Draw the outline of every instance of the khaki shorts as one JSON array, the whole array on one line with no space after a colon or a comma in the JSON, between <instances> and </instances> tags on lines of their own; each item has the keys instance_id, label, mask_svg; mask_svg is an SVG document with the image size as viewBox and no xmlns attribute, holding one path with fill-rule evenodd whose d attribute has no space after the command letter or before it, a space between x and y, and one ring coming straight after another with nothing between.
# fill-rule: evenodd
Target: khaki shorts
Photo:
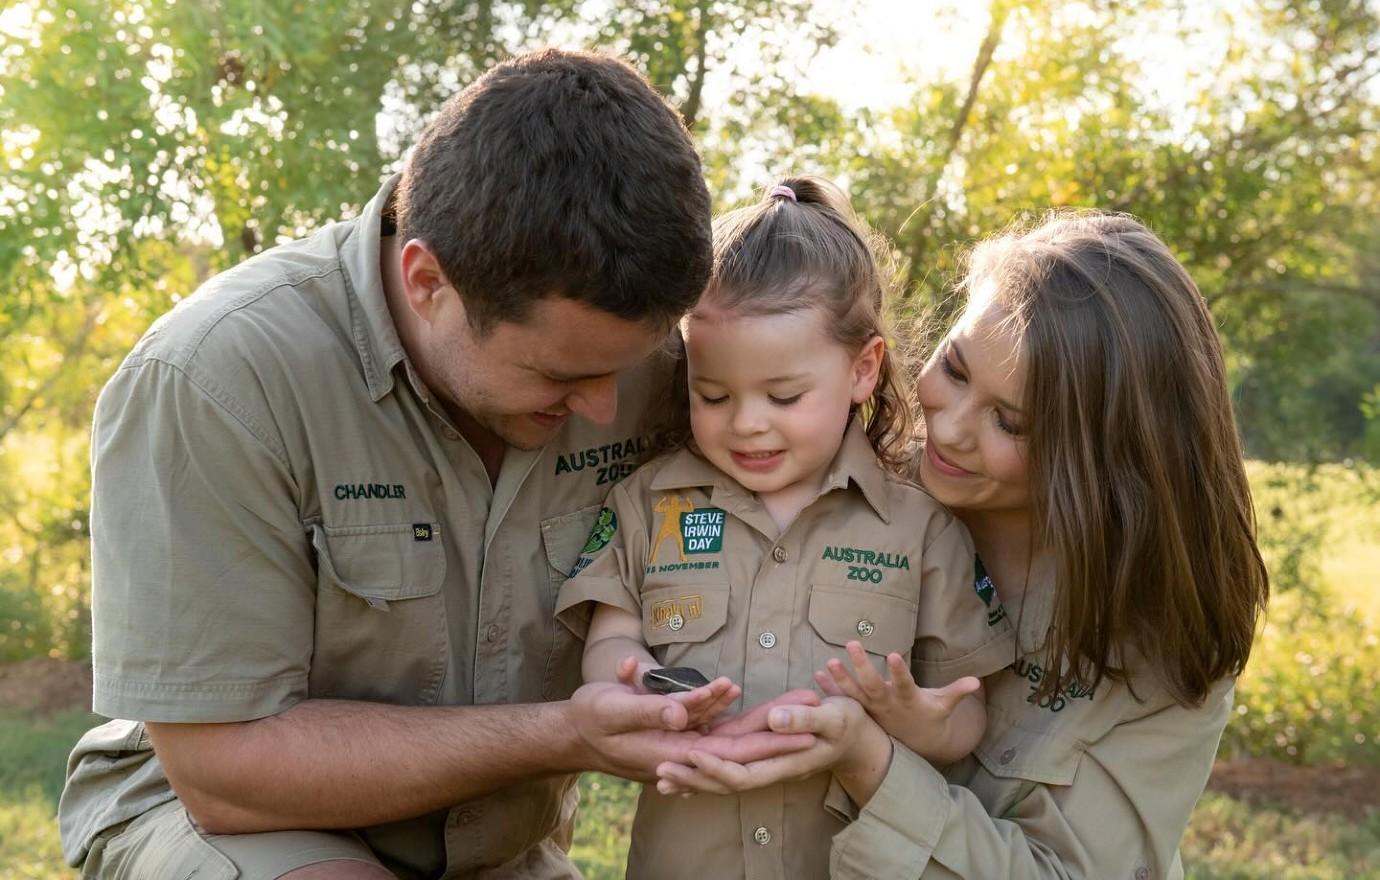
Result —
<instances>
[{"instance_id":1,"label":"khaki shorts","mask_svg":"<svg viewBox=\"0 0 1380 880\"><path fill-rule=\"evenodd\" d=\"M83 866L82 877L106 880L143 880L150 877L177 880L193 876L200 880L274 880L286 872L320 862L340 859L380 864L369 848L352 833L302 830L236 835L211 835L197 829L176 798L145 813L121 827L103 833L94 840Z\"/></svg>"}]
</instances>

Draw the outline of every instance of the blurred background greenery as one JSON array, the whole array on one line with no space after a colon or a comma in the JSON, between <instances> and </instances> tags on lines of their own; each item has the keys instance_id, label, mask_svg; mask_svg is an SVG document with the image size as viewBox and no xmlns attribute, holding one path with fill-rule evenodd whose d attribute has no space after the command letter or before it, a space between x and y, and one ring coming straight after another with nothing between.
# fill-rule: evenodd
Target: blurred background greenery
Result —
<instances>
[{"instance_id":1,"label":"blurred background greenery","mask_svg":"<svg viewBox=\"0 0 1380 880\"><path fill-rule=\"evenodd\" d=\"M81 663L89 653L88 427L95 394L148 323L213 274L274 244L354 213L404 160L407 144L439 103L506 54L546 44L601 48L631 59L681 111L702 149L707 177L722 209L786 173L824 173L846 186L860 215L894 240L908 311L942 310L964 245L1051 205L1129 210L1162 234L1189 268L1212 307L1228 353L1231 380L1276 593L1222 753L1311 767L1380 766L1380 476L1380 8L1374 0L1023 0L470 0L298 0L18 0L0 10L0 663L46 657ZM1201 877L1360 876L1380 861L1380 822L1371 806L1338 817L1209 794L1185 843L1190 872ZM0 876L59 877L51 818L63 752L88 719L81 712L38 716L0 713ZM619 876L632 789L618 780L590 779L579 856L592 877Z\"/></svg>"}]
</instances>

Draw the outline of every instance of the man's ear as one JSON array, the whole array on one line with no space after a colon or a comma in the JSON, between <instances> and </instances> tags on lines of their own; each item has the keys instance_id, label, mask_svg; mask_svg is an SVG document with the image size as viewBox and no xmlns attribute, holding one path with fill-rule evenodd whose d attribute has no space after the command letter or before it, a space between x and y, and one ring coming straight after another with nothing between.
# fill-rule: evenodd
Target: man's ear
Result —
<instances>
[{"instance_id":1,"label":"man's ear","mask_svg":"<svg viewBox=\"0 0 1380 880\"><path fill-rule=\"evenodd\" d=\"M853 378L852 401L856 404L860 404L868 400L873 394L878 383L881 366L886 352L886 342L880 335L873 337L865 343L855 358L852 367Z\"/></svg>"},{"instance_id":2,"label":"man's ear","mask_svg":"<svg viewBox=\"0 0 1380 880\"><path fill-rule=\"evenodd\" d=\"M423 240L413 239L403 245L400 256L400 267L404 299L415 314L424 322L431 323L438 307L444 304L450 306L458 304L460 297L446 277L435 255Z\"/></svg>"}]
</instances>

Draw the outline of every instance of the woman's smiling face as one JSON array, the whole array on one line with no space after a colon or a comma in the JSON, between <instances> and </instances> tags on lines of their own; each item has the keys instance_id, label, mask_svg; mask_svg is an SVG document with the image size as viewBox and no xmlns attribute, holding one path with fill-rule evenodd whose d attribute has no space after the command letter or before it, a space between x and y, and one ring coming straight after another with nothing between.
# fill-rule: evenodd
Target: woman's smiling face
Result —
<instances>
[{"instance_id":1,"label":"woman's smiling face","mask_svg":"<svg viewBox=\"0 0 1380 880\"><path fill-rule=\"evenodd\" d=\"M992 296L994 291L980 287L968 307L921 372L916 390L925 417L926 441L919 472L922 484L939 502L955 510L988 511L1025 511L1030 505L1027 447L1029 415L1022 410L1026 371L1025 357L1016 331Z\"/></svg>"}]
</instances>

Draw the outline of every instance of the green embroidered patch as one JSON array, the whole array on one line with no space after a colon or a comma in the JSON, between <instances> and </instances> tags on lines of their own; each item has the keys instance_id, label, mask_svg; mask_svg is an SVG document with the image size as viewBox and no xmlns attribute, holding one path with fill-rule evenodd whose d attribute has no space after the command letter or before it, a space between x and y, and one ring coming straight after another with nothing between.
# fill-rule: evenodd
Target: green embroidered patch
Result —
<instances>
[{"instance_id":1,"label":"green embroidered patch","mask_svg":"<svg viewBox=\"0 0 1380 880\"><path fill-rule=\"evenodd\" d=\"M581 550L581 554L592 554L599 551L611 541L617 529L617 521L616 514L609 508L605 507L600 510L596 522L586 543Z\"/></svg>"}]
</instances>

